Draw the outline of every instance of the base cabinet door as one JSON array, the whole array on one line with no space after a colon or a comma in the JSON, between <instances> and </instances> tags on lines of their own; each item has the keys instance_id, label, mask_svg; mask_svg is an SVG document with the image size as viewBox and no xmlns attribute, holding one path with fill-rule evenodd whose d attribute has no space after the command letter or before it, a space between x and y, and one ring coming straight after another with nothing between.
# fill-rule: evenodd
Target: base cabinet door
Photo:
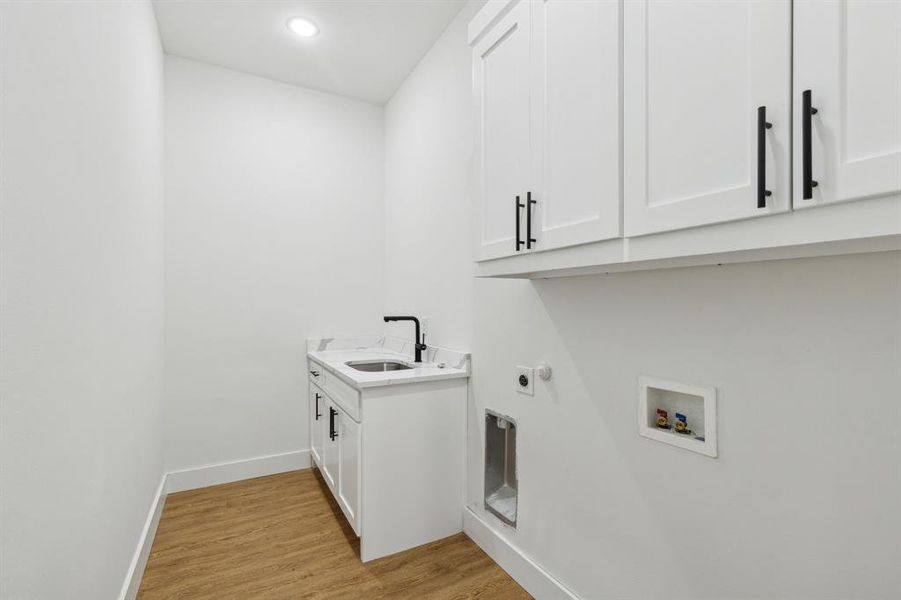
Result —
<instances>
[{"instance_id":1,"label":"base cabinet door","mask_svg":"<svg viewBox=\"0 0 901 600\"><path fill-rule=\"evenodd\" d=\"M337 418L340 413L340 411L331 400L326 397L323 433L324 433L322 452L322 474L333 493L336 493L339 467L339 458L337 438Z\"/></svg>"},{"instance_id":2,"label":"base cabinet door","mask_svg":"<svg viewBox=\"0 0 901 600\"><path fill-rule=\"evenodd\" d=\"M901 38L901 2L888 0L794 0L794 195L794 208L805 208L822 204L901 193Z\"/></svg>"},{"instance_id":3,"label":"base cabinet door","mask_svg":"<svg viewBox=\"0 0 901 600\"><path fill-rule=\"evenodd\" d=\"M312 459L321 469L323 464L322 457L324 433L323 429L325 405L325 393L315 385L311 383L310 388L309 421L310 431L310 443Z\"/></svg>"},{"instance_id":4,"label":"base cabinet door","mask_svg":"<svg viewBox=\"0 0 901 600\"><path fill-rule=\"evenodd\" d=\"M529 204L526 208L532 221L533 250L545 250L619 237L621 233L620 146L620 106L621 6L619 2L574 2L570 0L532 0L532 76L531 103L533 115L531 133L532 163Z\"/></svg>"},{"instance_id":5,"label":"base cabinet door","mask_svg":"<svg viewBox=\"0 0 901 600\"><path fill-rule=\"evenodd\" d=\"M340 506L357 534L360 535L360 527L361 455L361 426L340 409L337 419L338 474L337 497Z\"/></svg>"},{"instance_id":6,"label":"base cabinet door","mask_svg":"<svg viewBox=\"0 0 901 600\"><path fill-rule=\"evenodd\" d=\"M650 0L631 0L624 3L624 121L624 227L626 237L753 217L785 211L790 207L790 131L791 3L780 0L701 0L689 2L662 2Z\"/></svg>"},{"instance_id":7,"label":"base cabinet door","mask_svg":"<svg viewBox=\"0 0 901 600\"><path fill-rule=\"evenodd\" d=\"M320 418L313 426L313 437L319 431L321 442L319 466L324 479L355 532L360 536L361 478L361 425L355 421L341 408L319 389L313 389L311 393L313 402L311 408L315 408L316 395L319 395ZM316 450L312 450L315 458Z\"/></svg>"}]
</instances>

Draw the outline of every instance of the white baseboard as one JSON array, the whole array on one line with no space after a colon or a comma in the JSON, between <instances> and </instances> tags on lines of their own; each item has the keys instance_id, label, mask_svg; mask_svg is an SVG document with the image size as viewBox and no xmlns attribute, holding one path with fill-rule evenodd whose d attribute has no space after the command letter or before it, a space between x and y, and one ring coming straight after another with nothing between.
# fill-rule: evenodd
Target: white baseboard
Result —
<instances>
[{"instance_id":1,"label":"white baseboard","mask_svg":"<svg viewBox=\"0 0 901 600\"><path fill-rule=\"evenodd\" d=\"M166 493L172 493L239 481L252 478L310 468L310 450L301 450L279 454L264 456L167 473Z\"/></svg>"},{"instance_id":2,"label":"white baseboard","mask_svg":"<svg viewBox=\"0 0 901 600\"><path fill-rule=\"evenodd\" d=\"M165 502L166 494L166 476L164 473L150 507L148 515L138 540L137 546L130 564L119 596L119 600L134 600L137 595Z\"/></svg>"},{"instance_id":3,"label":"white baseboard","mask_svg":"<svg viewBox=\"0 0 901 600\"><path fill-rule=\"evenodd\" d=\"M487 522L467 507L463 512L463 528L465 533L479 546L505 571L527 591L538 600L580 600L577 596L527 556L496 533Z\"/></svg>"}]
</instances>

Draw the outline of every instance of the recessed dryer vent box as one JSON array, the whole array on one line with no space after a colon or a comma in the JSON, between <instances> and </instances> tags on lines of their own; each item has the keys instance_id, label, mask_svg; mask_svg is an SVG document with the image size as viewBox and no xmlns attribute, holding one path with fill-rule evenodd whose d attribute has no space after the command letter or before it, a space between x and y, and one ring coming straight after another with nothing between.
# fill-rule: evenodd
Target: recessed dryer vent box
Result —
<instances>
[{"instance_id":1,"label":"recessed dryer vent box","mask_svg":"<svg viewBox=\"0 0 901 600\"><path fill-rule=\"evenodd\" d=\"M716 418L716 389L712 387L703 387L642 376L639 380L639 403L638 418L639 434L647 438L713 457L717 457Z\"/></svg>"},{"instance_id":2,"label":"recessed dryer vent box","mask_svg":"<svg viewBox=\"0 0 901 600\"><path fill-rule=\"evenodd\" d=\"M509 417L486 410L485 423L485 471L484 504L485 508L509 526L516 527L518 503L518 487L516 465L516 423Z\"/></svg>"}]
</instances>

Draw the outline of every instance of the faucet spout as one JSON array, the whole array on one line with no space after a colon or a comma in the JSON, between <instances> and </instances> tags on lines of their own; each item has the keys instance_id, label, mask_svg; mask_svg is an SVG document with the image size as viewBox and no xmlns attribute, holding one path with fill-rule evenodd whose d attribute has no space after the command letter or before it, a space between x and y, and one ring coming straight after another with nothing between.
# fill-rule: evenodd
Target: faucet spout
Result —
<instances>
[{"instance_id":1,"label":"faucet spout","mask_svg":"<svg viewBox=\"0 0 901 600\"><path fill-rule=\"evenodd\" d=\"M414 350L415 358L414 362L418 363L422 362L422 350L428 348L424 342L424 338L420 342L420 322L418 318L413 316L384 316L383 318L385 322L400 321L412 321L415 326L415 335Z\"/></svg>"}]
</instances>

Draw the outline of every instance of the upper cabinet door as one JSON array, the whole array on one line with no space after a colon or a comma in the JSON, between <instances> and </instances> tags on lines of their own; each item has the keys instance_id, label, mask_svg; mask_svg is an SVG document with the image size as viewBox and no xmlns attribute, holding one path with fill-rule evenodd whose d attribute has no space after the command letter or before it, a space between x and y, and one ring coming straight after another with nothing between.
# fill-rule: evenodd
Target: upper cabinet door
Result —
<instances>
[{"instance_id":1,"label":"upper cabinet door","mask_svg":"<svg viewBox=\"0 0 901 600\"><path fill-rule=\"evenodd\" d=\"M896 0L794 0L794 207L801 208L833 202L871 197L901 192L901 3ZM804 110L805 94L815 114L806 115Z\"/></svg>"},{"instance_id":2,"label":"upper cabinet door","mask_svg":"<svg viewBox=\"0 0 901 600\"><path fill-rule=\"evenodd\" d=\"M534 249L543 250L619 237L621 232L620 147L620 106L621 6L618 0L581 1L563 0L532 0L532 174L530 190L536 203L528 208L532 213Z\"/></svg>"},{"instance_id":3,"label":"upper cabinet door","mask_svg":"<svg viewBox=\"0 0 901 600\"><path fill-rule=\"evenodd\" d=\"M524 205L529 179L530 143L529 81L530 21L528 0L522 0L515 3L506 14L477 41L473 48L474 86L478 151L476 169L477 245L476 256L482 260L517 254L516 240L517 222L524 223L522 210L517 207L516 196Z\"/></svg>"},{"instance_id":4,"label":"upper cabinet door","mask_svg":"<svg viewBox=\"0 0 901 600\"><path fill-rule=\"evenodd\" d=\"M765 215L787 210L790 205L790 117L791 3L783 0L697 0L678 2L663 0L630 0L624 6L624 177L625 235L631 236ZM765 117L761 119L760 107L765 107Z\"/></svg>"}]
</instances>

